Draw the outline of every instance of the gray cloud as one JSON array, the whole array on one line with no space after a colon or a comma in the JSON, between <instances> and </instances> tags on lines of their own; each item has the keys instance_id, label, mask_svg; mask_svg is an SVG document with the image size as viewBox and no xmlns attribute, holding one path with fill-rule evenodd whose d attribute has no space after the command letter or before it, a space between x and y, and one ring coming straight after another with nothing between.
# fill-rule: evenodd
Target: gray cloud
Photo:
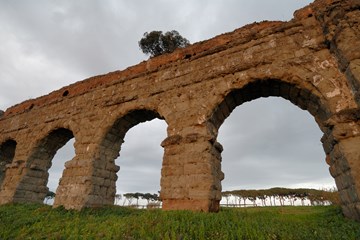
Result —
<instances>
[{"instance_id":1,"label":"gray cloud","mask_svg":"<svg viewBox=\"0 0 360 240\"><path fill-rule=\"evenodd\" d=\"M310 0L297 1L279 0L270 1L214 0L155 1L137 0L111 0L47 1L43 0L35 1L16 0L0 2L0 100L0 110L30 98L41 96L61 87L94 75L125 68L146 59L139 49L137 43L145 31L160 30L166 31L175 29L192 42L204 40L225 32L231 31L248 23L264 20L289 20L292 16L293 11L308 4ZM223 160L223 167L226 177L223 183L223 189L244 188L258 188L278 186L296 186L301 184L315 187L333 185L324 160L324 154L320 143L321 133L313 118L306 112L281 99L265 99L244 104L235 110L220 129L218 140L224 145ZM124 192L134 191L155 192L159 189L161 162L163 151L159 144L166 136L166 123L159 120L135 126L126 136L119 158L116 163L122 167L119 173L118 190ZM60 150L53 162L49 186L55 189L65 161L72 158L72 142Z\"/></svg>"}]
</instances>

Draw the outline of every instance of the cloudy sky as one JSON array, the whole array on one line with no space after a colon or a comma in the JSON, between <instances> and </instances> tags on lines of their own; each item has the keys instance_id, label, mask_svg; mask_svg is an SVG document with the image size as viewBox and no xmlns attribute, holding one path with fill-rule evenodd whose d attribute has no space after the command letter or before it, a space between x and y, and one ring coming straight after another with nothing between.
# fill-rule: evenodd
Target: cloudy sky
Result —
<instances>
[{"instance_id":1,"label":"cloudy sky","mask_svg":"<svg viewBox=\"0 0 360 240\"><path fill-rule=\"evenodd\" d=\"M4 110L9 107L24 100L41 96L61 87L92 76L126 68L148 58L139 50L138 43L144 32L155 30L177 30L192 43L210 38L222 33L231 31L246 24L263 20L290 20L294 11L308 4L311 0L181 0L70 0L56 1L0 0L0 109ZM222 168L225 174L223 190L280 187L311 187L318 188L334 186L334 180L330 177L320 141L322 134L311 115L285 100L278 98L268 98L253 101L237 107L220 129L218 140L224 147ZM129 129L119 157L115 162L122 167L118 175L117 188L119 193L130 192L157 192L159 188L161 164L163 151L159 144L166 136L166 125L164 121L154 120ZM53 160L48 187L55 191L66 160L71 159L73 154L73 142L69 141L57 154Z\"/></svg>"}]
</instances>

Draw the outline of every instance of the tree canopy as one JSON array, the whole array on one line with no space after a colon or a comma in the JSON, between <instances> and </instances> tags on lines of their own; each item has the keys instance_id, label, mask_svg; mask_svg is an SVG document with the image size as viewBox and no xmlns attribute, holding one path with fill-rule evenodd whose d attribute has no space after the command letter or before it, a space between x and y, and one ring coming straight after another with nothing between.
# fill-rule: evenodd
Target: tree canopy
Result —
<instances>
[{"instance_id":1,"label":"tree canopy","mask_svg":"<svg viewBox=\"0 0 360 240\"><path fill-rule=\"evenodd\" d=\"M53 199L55 198L56 194L54 192L50 191L48 191L45 197L45 203L49 202L48 201L48 200Z\"/></svg>"},{"instance_id":2,"label":"tree canopy","mask_svg":"<svg viewBox=\"0 0 360 240\"><path fill-rule=\"evenodd\" d=\"M148 54L152 57L161 55L165 53L169 53L173 52L176 48L183 48L191 44L186 38L185 38L180 35L178 31L173 30L163 34L162 31L153 31L149 33L145 32L142 39L138 43L140 47L144 54Z\"/></svg>"},{"instance_id":3,"label":"tree canopy","mask_svg":"<svg viewBox=\"0 0 360 240\"><path fill-rule=\"evenodd\" d=\"M307 199L311 202L311 205L321 205L325 203L339 205L340 201L338 192L334 190L321 190L302 188L297 189L285 188L269 188L271 189L249 190L240 190L226 191L222 192L222 194L228 202L228 198L231 196L237 197L245 202L246 200L250 200L255 204L256 199L261 199L263 206L266 206L266 198L269 198L271 204L271 199L275 200L276 197L279 201L280 205L284 205L285 198L286 199L290 200L292 206L296 200L301 200L302 205L304 205L304 200Z\"/></svg>"}]
</instances>

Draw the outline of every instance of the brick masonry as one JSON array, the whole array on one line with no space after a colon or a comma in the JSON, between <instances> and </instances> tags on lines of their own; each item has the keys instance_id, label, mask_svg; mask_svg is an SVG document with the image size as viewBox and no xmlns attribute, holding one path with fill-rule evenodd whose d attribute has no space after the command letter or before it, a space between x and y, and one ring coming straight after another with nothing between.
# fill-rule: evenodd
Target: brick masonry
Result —
<instances>
[{"instance_id":1,"label":"brick masonry","mask_svg":"<svg viewBox=\"0 0 360 240\"><path fill-rule=\"evenodd\" d=\"M221 167L221 144L217 142L218 129L234 108L247 101L262 97L281 96L299 107L310 112L324 134L322 140L330 173L335 179L341 197L343 213L347 216L360 221L360 23L360 0L317 0L308 6L295 12L292 20L288 22L268 22L254 23L233 31L159 57L153 58L124 70L90 78L62 88L47 95L15 105L0 114L0 204L15 202L42 202L47 192L48 170L54 155L69 139L75 138L76 157L68 160L57 190L54 206L63 206L69 209L78 209L113 204L115 193L115 184L119 168L114 162L118 155L126 132L139 123L157 118L164 119L168 125L166 138L162 143L164 152L161 175L161 195L164 209L186 209L208 211L218 211L221 197L221 181L224 177Z\"/></svg>"}]
</instances>

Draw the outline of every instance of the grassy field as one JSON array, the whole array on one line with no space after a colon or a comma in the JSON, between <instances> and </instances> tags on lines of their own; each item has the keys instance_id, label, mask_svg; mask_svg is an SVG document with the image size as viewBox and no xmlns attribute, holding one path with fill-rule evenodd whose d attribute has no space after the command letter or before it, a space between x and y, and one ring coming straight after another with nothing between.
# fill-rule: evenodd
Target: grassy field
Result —
<instances>
[{"instance_id":1,"label":"grassy field","mask_svg":"<svg viewBox=\"0 0 360 240\"><path fill-rule=\"evenodd\" d=\"M340 208L332 206L304 207L280 207L223 209L218 213L196 213L184 211L139 210L115 206L96 209L86 209L82 211L68 211L62 208L53 209L49 206L43 205L36 205L17 204L0 206L0 239L177 239L288 239L342 239L346 240L353 239L360 239L360 223L343 218Z\"/></svg>"}]
</instances>

